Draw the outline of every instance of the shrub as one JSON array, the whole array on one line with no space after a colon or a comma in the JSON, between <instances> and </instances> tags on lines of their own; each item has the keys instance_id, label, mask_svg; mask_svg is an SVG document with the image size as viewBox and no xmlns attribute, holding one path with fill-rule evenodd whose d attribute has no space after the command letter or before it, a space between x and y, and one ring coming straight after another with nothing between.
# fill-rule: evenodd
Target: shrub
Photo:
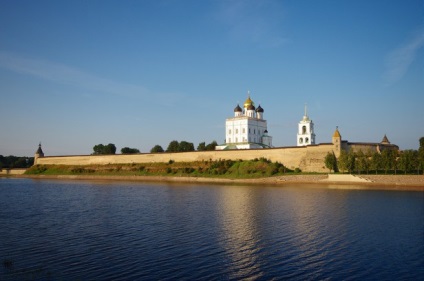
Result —
<instances>
[{"instance_id":1,"label":"shrub","mask_svg":"<svg viewBox=\"0 0 424 281\"><path fill-rule=\"evenodd\" d=\"M71 168L71 173L78 174L89 173L93 173L96 171L92 169L86 169L81 167L77 167L72 169Z\"/></svg>"},{"instance_id":2,"label":"shrub","mask_svg":"<svg viewBox=\"0 0 424 281\"><path fill-rule=\"evenodd\" d=\"M45 166L41 165L37 165L35 166L34 166L27 171L28 174L41 174L48 170L49 169Z\"/></svg>"},{"instance_id":3,"label":"shrub","mask_svg":"<svg viewBox=\"0 0 424 281\"><path fill-rule=\"evenodd\" d=\"M124 154L133 154L140 153L139 149L133 148L125 147L121 149L121 153Z\"/></svg>"}]
</instances>

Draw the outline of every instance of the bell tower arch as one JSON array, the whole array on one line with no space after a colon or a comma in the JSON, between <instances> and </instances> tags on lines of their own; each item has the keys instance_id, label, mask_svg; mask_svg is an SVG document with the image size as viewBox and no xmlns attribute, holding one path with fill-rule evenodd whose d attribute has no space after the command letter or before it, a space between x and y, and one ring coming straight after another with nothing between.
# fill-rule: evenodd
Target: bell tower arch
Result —
<instances>
[{"instance_id":1,"label":"bell tower arch","mask_svg":"<svg viewBox=\"0 0 424 281\"><path fill-rule=\"evenodd\" d=\"M305 103L305 110L303 118L298 124L297 142L297 146L302 146L311 145L315 144L315 140L314 125L313 121L311 120L307 114L307 108Z\"/></svg>"}]
</instances>

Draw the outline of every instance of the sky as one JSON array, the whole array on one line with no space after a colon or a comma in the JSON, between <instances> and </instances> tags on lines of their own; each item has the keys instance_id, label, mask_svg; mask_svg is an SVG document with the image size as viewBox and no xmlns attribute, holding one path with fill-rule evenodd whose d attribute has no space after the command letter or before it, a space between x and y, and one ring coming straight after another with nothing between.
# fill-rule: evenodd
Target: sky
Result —
<instances>
[{"instance_id":1,"label":"sky","mask_svg":"<svg viewBox=\"0 0 424 281\"><path fill-rule=\"evenodd\" d=\"M172 140L193 142L196 148L200 142L223 144L225 137L225 119L234 116L234 108L246 100L248 91L256 105L262 105L274 146L295 146L298 122L303 118L305 104L314 123L317 143L329 143L337 125L344 140L352 142L380 142L385 135L402 149L418 149L420 137L424 136L424 0L368 0L230 1L210 0L78 1L46 1L0 0L0 155L33 156L41 141L45 156L92 154L94 145L114 143L118 152L124 147L138 148L142 152L149 152L157 143L165 149Z\"/></svg>"}]
</instances>

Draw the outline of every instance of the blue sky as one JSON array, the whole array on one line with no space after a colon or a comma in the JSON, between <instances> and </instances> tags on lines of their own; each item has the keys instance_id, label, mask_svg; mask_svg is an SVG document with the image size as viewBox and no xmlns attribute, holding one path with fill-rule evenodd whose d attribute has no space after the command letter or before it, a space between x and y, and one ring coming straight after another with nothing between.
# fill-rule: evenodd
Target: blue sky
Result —
<instances>
[{"instance_id":1,"label":"blue sky","mask_svg":"<svg viewBox=\"0 0 424 281\"><path fill-rule=\"evenodd\" d=\"M296 142L297 124L302 119L305 102L314 124L318 143L329 142L337 125L343 138L352 142L380 142L384 134L402 149L418 149L418 139L424 135L424 1L405 0L306 1L185 1L14 1L2 0L0 4L0 155L32 156L41 140L46 155L90 154L94 145L113 143L120 149L127 146L148 152L156 143L166 148L171 140L209 143L214 140L222 144L225 137L225 119L233 116L234 107L245 100L249 89L253 101L264 108L274 146L294 146Z\"/></svg>"}]
</instances>

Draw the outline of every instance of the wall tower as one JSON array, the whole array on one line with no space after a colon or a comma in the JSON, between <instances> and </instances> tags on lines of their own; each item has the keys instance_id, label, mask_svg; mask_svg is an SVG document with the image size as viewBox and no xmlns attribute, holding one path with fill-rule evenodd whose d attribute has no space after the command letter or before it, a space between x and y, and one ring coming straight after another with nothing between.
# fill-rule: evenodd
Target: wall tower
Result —
<instances>
[{"instance_id":1,"label":"wall tower","mask_svg":"<svg viewBox=\"0 0 424 281\"><path fill-rule=\"evenodd\" d=\"M37 159L40 158L44 157L44 155L43 151L41 147L41 143L40 141L37 151L35 152L34 159L34 165L38 164L37 163Z\"/></svg>"},{"instance_id":2,"label":"wall tower","mask_svg":"<svg viewBox=\"0 0 424 281\"><path fill-rule=\"evenodd\" d=\"M332 142L334 146L333 152L335 153L336 157L338 157L339 156L342 149L342 138L340 133L338 129L338 126L336 126L336 129L334 133L333 134L332 138Z\"/></svg>"}]
</instances>

